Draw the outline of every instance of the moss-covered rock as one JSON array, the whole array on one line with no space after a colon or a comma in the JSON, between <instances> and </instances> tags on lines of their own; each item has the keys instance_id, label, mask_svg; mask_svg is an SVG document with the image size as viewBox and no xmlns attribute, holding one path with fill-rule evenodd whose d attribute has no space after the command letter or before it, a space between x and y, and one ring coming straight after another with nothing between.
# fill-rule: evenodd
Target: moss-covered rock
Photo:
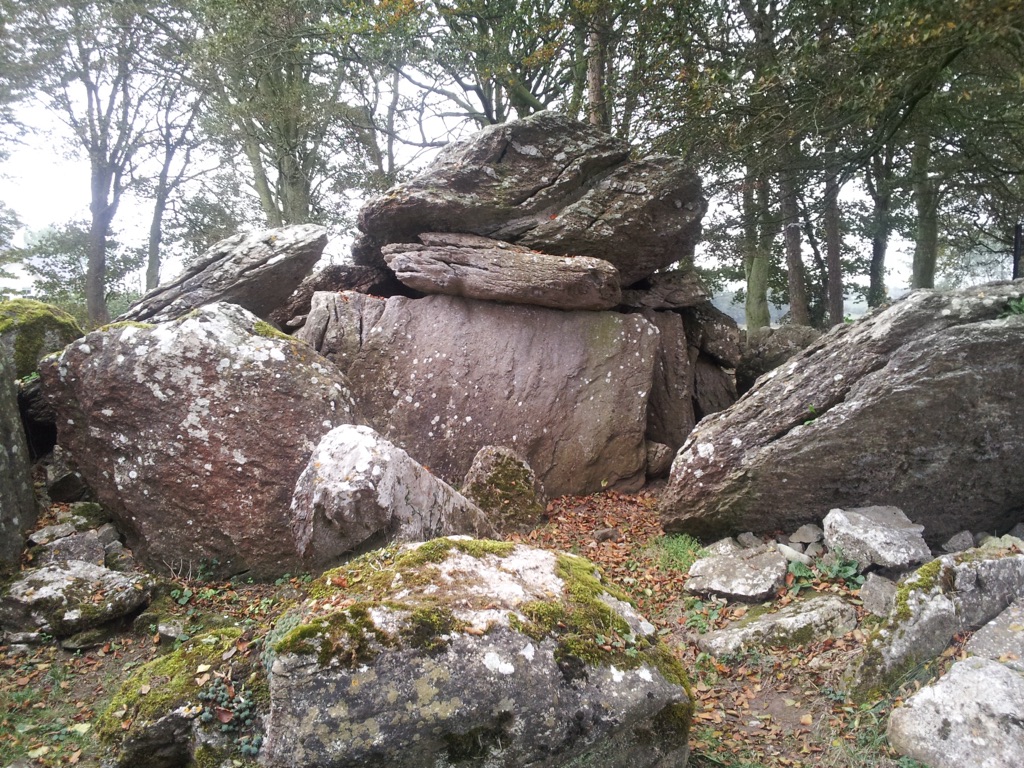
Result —
<instances>
[{"instance_id":1,"label":"moss-covered rock","mask_svg":"<svg viewBox=\"0 0 1024 768\"><path fill-rule=\"evenodd\" d=\"M510 449L494 446L486 446L476 454L461 491L486 513L497 530L503 533L535 527L544 512L543 496L539 489L535 475L525 460Z\"/></svg>"},{"instance_id":2,"label":"moss-covered rock","mask_svg":"<svg viewBox=\"0 0 1024 768\"><path fill-rule=\"evenodd\" d=\"M286 618L287 630L276 634L269 654L271 710L264 761L271 766L358 764L371 760L391 766L447 765L469 760L481 765L650 765L684 756L692 706L684 668L624 596L606 583L597 567L582 558L509 543L455 537L375 551L324 575L312 585L310 600Z\"/></svg>"},{"instance_id":3,"label":"moss-covered rock","mask_svg":"<svg viewBox=\"0 0 1024 768\"><path fill-rule=\"evenodd\" d=\"M30 299L15 299L0 304L0 344L8 349L14 360L16 378L24 378L37 370L39 361L47 355L62 349L71 342L85 334L73 316L57 307Z\"/></svg>"}]
</instances>

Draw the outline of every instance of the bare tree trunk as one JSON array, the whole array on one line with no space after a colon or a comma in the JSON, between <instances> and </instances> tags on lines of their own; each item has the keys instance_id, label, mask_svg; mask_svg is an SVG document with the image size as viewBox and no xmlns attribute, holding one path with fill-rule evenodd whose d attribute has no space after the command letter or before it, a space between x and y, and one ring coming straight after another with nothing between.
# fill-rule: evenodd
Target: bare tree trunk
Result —
<instances>
[{"instance_id":1,"label":"bare tree trunk","mask_svg":"<svg viewBox=\"0 0 1024 768\"><path fill-rule=\"evenodd\" d=\"M767 300L767 287L770 262L770 239L764 236L763 226L766 218L767 196L764 179L749 177L744 186L742 197L744 219L744 265L746 281L745 300L745 318L748 332L771 324Z\"/></svg>"},{"instance_id":2,"label":"bare tree trunk","mask_svg":"<svg viewBox=\"0 0 1024 768\"><path fill-rule=\"evenodd\" d=\"M892 152L888 150L884 157L877 157L873 159L870 173L867 178L867 186L873 201L873 209L871 230L872 246L872 253L869 271L869 286L867 296L868 307L878 307L886 301L888 293L885 283L885 262L889 238L892 226L891 210L892 196L890 181L892 173Z\"/></svg>"},{"instance_id":3,"label":"bare tree trunk","mask_svg":"<svg viewBox=\"0 0 1024 768\"><path fill-rule=\"evenodd\" d=\"M253 173L254 185L269 226L274 227L279 227L283 225L282 215L274 198L262 160L259 144L253 136L247 135L243 141L243 147Z\"/></svg>"},{"instance_id":4,"label":"bare tree trunk","mask_svg":"<svg viewBox=\"0 0 1024 768\"><path fill-rule=\"evenodd\" d=\"M938 182L929 176L931 153L930 142L927 137L918 137L914 147L911 162L911 175L916 214L916 231L912 270L912 288L934 288L934 277L937 259L938 243Z\"/></svg>"},{"instance_id":5,"label":"bare tree trunk","mask_svg":"<svg viewBox=\"0 0 1024 768\"><path fill-rule=\"evenodd\" d=\"M829 173L826 182L824 220L827 273L828 319L830 326L841 324L844 320L844 294L842 276L841 251L841 219L838 201L839 189L838 178L835 173Z\"/></svg>"},{"instance_id":6,"label":"bare tree trunk","mask_svg":"<svg viewBox=\"0 0 1024 768\"><path fill-rule=\"evenodd\" d=\"M781 173L780 186L780 201L787 266L790 313L790 322L795 325L810 326L811 322L802 254L802 244L799 207L794 182L790 171Z\"/></svg>"},{"instance_id":7,"label":"bare tree trunk","mask_svg":"<svg viewBox=\"0 0 1024 768\"><path fill-rule=\"evenodd\" d=\"M117 191L113 191L115 200L111 201L111 191L116 183L116 173L112 168L102 166L98 167L94 164L91 173L91 200L90 205L91 217L85 291L86 306L89 325L93 328L106 324L110 319L109 311L106 304L106 262L107 234L117 208Z\"/></svg>"},{"instance_id":8,"label":"bare tree trunk","mask_svg":"<svg viewBox=\"0 0 1024 768\"><path fill-rule=\"evenodd\" d=\"M589 123L605 130L609 130L611 121L607 101L606 84L606 62L607 44L605 24L602 11L600 16L591 19L591 26L588 36L587 72L588 114Z\"/></svg>"}]
</instances>

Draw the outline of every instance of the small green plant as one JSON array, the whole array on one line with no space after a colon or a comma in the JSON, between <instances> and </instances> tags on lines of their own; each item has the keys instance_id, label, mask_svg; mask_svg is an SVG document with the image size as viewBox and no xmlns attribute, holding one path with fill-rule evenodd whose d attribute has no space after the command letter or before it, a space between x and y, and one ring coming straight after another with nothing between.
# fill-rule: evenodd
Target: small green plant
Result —
<instances>
[{"instance_id":1,"label":"small green plant","mask_svg":"<svg viewBox=\"0 0 1024 768\"><path fill-rule=\"evenodd\" d=\"M188 586L171 590L170 596L178 605L183 606L187 605L195 593Z\"/></svg>"},{"instance_id":2,"label":"small green plant","mask_svg":"<svg viewBox=\"0 0 1024 768\"><path fill-rule=\"evenodd\" d=\"M720 617L724 603L713 601L705 602L694 599L692 604L688 602L687 606L685 624L687 628L696 629L700 634L704 634L714 627Z\"/></svg>"},{"instance_id":3,"label":"small green plant","mask_svg":"<svg viewBox=\"0 0 1024 768\"><path fill-rule=\"evenodd\" d=\"M819 414L816 409L814 405L808 405L809 418L803 422L804 425L808 425L814 422L818 418Z\"/></svg>"},{"instance_id":4,"label":"small green plant","mask_svg":"<svg viewBox=\"0 0 1024 768\"><path fill-rule=\"evenodd\" d=\"M1024 296L1020 297L1021 298L1009 300L1000 316L1002 318L1018 315L1024 315Z\"/></svg>"},{"instance_id":5,"label":"small green plant","mask_svg":"<svg viewBox=\"0 0 1024 768\"><path fill-rule=\"evenodd\" d=\"M687 571L695 561L703 557L707 554L698 540L686 534L666 535L656 540L654 546L658 552L660 566L666 570L674 570Z\"/></svg>"},{"instance_id":6,"label":"small green plant","mask_svg":"<svg viewBox=\"0 0 1024 768\"><path fill-rule=\"evenodd\" d=\"M824 579L831 581L843 581L850 589L856 589L863 585L865 578L859 571L859 565L857 561L844 558L841 551L836 550L831 558L816 560L816 566Z\"/></svg>"}]
</instances>

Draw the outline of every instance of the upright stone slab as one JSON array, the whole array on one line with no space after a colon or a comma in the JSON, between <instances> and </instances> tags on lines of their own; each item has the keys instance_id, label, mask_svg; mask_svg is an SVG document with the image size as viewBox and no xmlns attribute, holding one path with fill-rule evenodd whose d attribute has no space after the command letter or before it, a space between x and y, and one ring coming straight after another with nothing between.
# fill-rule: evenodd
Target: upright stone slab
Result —
<instances>
[{"instance_id":1,"label":"upright stone slab","mask_svg":"<svg viewBox=\"0 0 1024 768\"><path fill-rule=\"evenodd\" d=\"M36 504L30 473L28 448L19 413L13 361L4 349L0 347L0 571L16 567L24 545L24 533L36 522Z\"/></svg>"},{"instance_id":2,"label":"upright stone slab","mask_svg":"<svg viewBox=\"0 0 1024 768\"><path fill-rule=\"evenodd\" d=\"M610 487L635 490L643 484L646 458L645 425L659 331L640 316L605 312L569 312L526 306L512 306L441 296L412 300L399 296L385 301L354 294L316 294L307 324L298 335L346 371L356 400L377 431L449 483L460 484L479 448L499 443L516 451L530 464L548 495L586 494Z\"/></svg>"}]
</instances>

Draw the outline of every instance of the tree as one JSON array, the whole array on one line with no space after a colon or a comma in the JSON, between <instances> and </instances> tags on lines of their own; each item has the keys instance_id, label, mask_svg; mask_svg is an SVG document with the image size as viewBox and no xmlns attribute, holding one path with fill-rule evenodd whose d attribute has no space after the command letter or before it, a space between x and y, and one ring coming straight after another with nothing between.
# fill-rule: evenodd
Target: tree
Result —
<instances>
[{"instance_id":1,"label":"tree","mask_svg":"<svg viewBox=\"0 0 1024 768\"><path fill-rule=\"evenodd\" d=\"M23 62L38 69L37 91L51 111L71 128L79 148L87 154L91 170L89 247L85 291L89 323L96 326L109 320L105 296L107 238L123 195L131 178L131 169L145 140L148 124L147 108L151 95L158 87L148 55L159 32L147 2L127 0L76 0L70 3L53 0L2 0L11 21L10 33L27 41L20 55Z\"/></svg>"}]
</instances>

